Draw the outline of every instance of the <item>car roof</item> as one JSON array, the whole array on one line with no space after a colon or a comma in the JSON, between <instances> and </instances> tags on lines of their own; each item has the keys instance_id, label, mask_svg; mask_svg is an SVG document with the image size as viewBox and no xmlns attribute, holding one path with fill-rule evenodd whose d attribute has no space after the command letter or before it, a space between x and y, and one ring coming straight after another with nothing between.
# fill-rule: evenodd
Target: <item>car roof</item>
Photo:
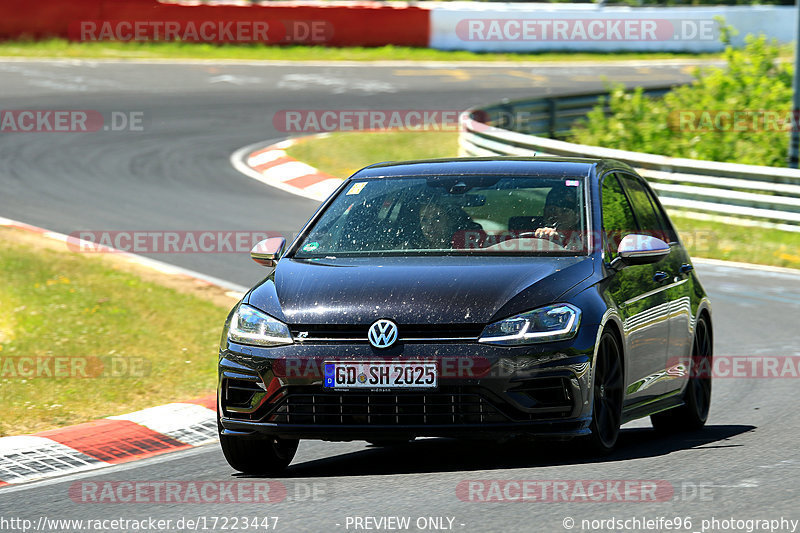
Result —
<instances>
[{"instance_id":1,"label":"car roof","mask_svg":"<svg viewBox=\"0 0 800 533\"><path fill-rule=\"evenodd\" d=\"M529 175L533 174L546 175L591 176L593 168L597 176L603 171L612 169L633 170L628 165L614 160L594 158L550 157L496 157L474 157L431 159L380 163L368 166L354 174L353 178L370 178L402 176L498 174L502 175Z\"/></svg>"}]
</instances>

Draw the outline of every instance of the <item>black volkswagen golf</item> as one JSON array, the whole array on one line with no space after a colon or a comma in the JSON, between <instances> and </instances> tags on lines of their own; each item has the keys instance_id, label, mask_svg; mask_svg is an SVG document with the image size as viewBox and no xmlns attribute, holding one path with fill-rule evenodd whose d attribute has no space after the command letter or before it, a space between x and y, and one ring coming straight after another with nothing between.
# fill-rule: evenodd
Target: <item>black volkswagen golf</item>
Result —
<instances>
[{"instance_id":1,"label":"black volkswagen golf","mask_svg":"<svg viewBox=\"0 0 800 533\"><path fill-rule=\"evenodd\" d=\"M254 260L273 271L246 295L227 318L220 346L218 404L220 440L226 459L236 471L274 474L290 464L300 439L364 440L380 445L426 436L503 439L513 437L583 438L589 448L603 454L615 447L621 423L649 415L657 430L701 428L708 417L711 379L690 370L712 357L711 306L670 220L649 185L629 166L612 160L536 158L446 159L377 164L353 174L326 200L288 247L282 237L262 241L250 252Z\"/></svg>"}]
</instances>

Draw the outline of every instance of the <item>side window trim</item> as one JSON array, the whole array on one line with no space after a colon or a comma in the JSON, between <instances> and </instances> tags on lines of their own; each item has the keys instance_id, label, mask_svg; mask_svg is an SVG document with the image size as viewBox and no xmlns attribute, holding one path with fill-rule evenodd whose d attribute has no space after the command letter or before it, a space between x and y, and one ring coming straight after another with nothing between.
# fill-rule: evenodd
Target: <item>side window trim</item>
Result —
<instances>
[{"instance_id":1,"label":"side window trim","mask_svg":"<svg viewBox=\"0 0 800 533\"><path fill-rule=\"evenodd\" d=\"M622 172L618 170L610 170L601 176L599 181L600 187L601 226L602 230L602 239L604 260L607 260L606 253L609 250L608 245L608 232L605 226L605 214L603 208L603 197L605 180L609 178L615 180L630 210L630 213L636 226L637 231L641 231L641 226L622 180L617 176ZM632 232L635 229L631 228Z\"/></svg>"},{"instance_id":2,"label":"side window trim","mask_svg":"<svg viewBox=\"0 0 800 533\"><path fill-rule=\"evenodd\" d=\"M665 225L664 230L669 233L670 238L668 244L671 246L680 244L677 236L677 232L672 224L663 207L654 197L654 193L647 183L645 179L637 174L626 172L619 172L630 178L641 186L655 214L662 224ZM625 191L627 196L627 189L623 180L620 180ZM634 216L636 215L634 209Z\"/></svg>"},{"instance_id":3,"label":"side window trim","mask_svg":"<svg viewBox=\"0 0 800 533\"><path fill-rule=\"evenodd\" d=\"M636 229L641 232L643 228L636 209L628 191L622 176L630 176L630 174L619 170L615 171L615 175L622 191L631 209L632 215L636 223Z\"/></svg>"},{"instance_id":4,"label":"side window trim","mask_svg":"<svg viewBox=\"0 0 800 533\"><path fill-rule=\"evenodd\" d=\"M665 210L654 191L647 185L645 189L653 207L665 226L665 230L669 233L670 239L669 246L679 246L680 244L677 231L676 230ZM647 181L642 178L645 182Z\"/></svg>"},{"instance_id":5,"label":"side window trim","mask_svg":"<svg viewBox=\"0 0 800 533\"><path fill-rule=\"evenodd\" d=\"M602 258L604 262L608 262L609 258L606 256L609 248L608 243L608 237L605 225L605 213L603 197L605 193L604 188L605 180L612 176L615 180L616 179L613 171L608 171L601 175L598 181L599 194L600 220L601 242Z\"/></svg>"}]
</instances>

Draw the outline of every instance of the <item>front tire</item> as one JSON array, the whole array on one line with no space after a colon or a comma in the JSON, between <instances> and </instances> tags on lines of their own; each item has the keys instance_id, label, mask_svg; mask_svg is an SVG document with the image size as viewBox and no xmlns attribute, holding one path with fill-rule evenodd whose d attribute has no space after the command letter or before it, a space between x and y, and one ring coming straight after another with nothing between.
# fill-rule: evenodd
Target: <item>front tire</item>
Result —
<instances>
[{"instance_id":1,"label":"front tire","mask_svg":"<svg viewBox=\"0 0 800 533\"><path fill-rule=\"evenodd\" d=\"M711 399L711 365L713 354L713 346L710 328L705 318L699 318L695 330L690 368L690 377L684 395L684 405L651 416L651 421L655 429L660 432L671 433L701 429L707 421Z\"/></svg>"},{"instance_id":2,"label":"front tire","mask_svg":"<svg viewBox=\"0 0 800 533\"><path fill-rule=\"evenodd\" d=\"M610 331L605 330L599 341L595 363L593 386L593 402L592 417L590 426L591 434L588 439L590 450L597 455L609 454L616 445L620 430L622 411L624 382L623 378L621 346L616 336Z\"/></svg>"},{"instance_id":3,"label":"front tire","mask_svg":"<svg viewBox=\"0 0 800 533\"><path fill-rule=\"evenodd\" d=\"M228 463L232 468L245 474L260 475L280 475L291 462L295 455L299 444L299 439L285 439L261 437L247 437L231 436L220 434L220 442L223 453Z\"/></svg>"}]
</instances>

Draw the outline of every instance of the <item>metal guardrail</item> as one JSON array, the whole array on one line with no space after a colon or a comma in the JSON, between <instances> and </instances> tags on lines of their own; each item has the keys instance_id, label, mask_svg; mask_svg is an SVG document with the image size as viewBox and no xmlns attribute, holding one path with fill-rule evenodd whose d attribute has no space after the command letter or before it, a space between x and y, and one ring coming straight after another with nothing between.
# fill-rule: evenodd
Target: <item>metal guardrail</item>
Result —
<instances>
[{"instance_id":1,"label":"metal guardrail","mask_svg":"<svg viewBox=\"0 0 800 533\"><path fill-rule=\"evenodd\" d=\"M568 133L576 122L597 105L601 97L608 96L607 92L594 92L560 97L550 96L524 100L502 102L468 110L462 115L459 142L461 155L487 156L500 155L547 155L617 159L634 167L648 180L667 209L681 211L690 216L721 219L731 222L749 225L765 225L791 231L800 231L800 170L794 169L694 160L569 143L556 139ZM644 90L647 96L658 97L669 91L671 87L658 87Z\"/></svg>"},{"instance_id":2,"label":"metal guardrail","mask_svg":"<svg viewBox=\"0 0 800 533\"><path fill-rule=\"evenodd\" d=\"M564 96L547 96L531 99L510 101L506 100L497 103L469 110L477 121L500 128L526 134L546 136L553 138L568 134L577 120L585 117L599 102L600 98L609 96L607 92L587 92L585 93L574 93ZM670 91L674 86L670 85L644 89L644 94L649 97L659 97Z\"/></svg>"}]
</instances>

